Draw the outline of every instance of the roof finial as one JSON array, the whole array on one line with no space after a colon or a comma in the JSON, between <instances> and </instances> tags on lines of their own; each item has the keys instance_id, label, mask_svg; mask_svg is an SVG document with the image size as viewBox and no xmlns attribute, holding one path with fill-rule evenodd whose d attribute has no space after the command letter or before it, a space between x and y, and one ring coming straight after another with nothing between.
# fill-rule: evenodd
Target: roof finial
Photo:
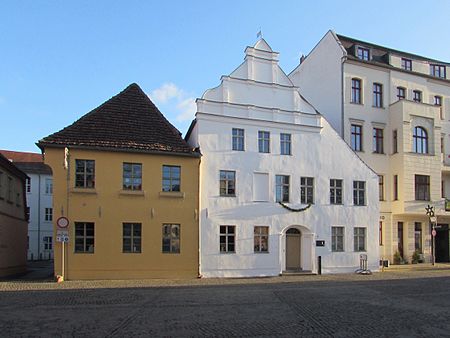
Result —
<instances>
[{"instance_id":1,"label":"roof finial","mask_svg":"<svg viewBox=\"0 0 450 338\"><path fill-rule=\"evenodd\" d=\"M257 37L258 39L262 38L262 31L260 26L258 33L257 32Z\"/></svg>"}]
</instances>

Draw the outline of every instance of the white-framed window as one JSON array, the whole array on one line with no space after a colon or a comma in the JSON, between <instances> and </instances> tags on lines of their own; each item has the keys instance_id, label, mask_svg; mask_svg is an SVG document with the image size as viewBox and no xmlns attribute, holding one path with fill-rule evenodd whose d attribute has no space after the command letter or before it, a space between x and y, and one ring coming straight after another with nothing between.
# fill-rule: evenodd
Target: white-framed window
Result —
<instances>
[{"instance_id":1,"label":"white-framed window","mask_svg":"<svg viewBox=\"0 0 450 338\"><path fill-rule=\"evenodd\" d=\"M284 133L280 133L280 154L283 155L291 155L291 134Z\"/></svg>"},{"instance_id":2,"label":"white-framed window","mask_svg":"<svg viewBox=\"0 0 450 338\"><path fill-rule=\"evenodd\" d=\"M95 237L95 226L93 222L75 222L75 253L94 253Z\"/></svg>"},{"instance_id":3,"label":"white-framed window","mask_svg":"<svg viewBox=\"0 0 450 338\"><path fill-rule=\"evenodd\" d=\"M270 132L266 131L258 131L258 144L259 152L262 153L270 153Z\"/></svg>"},{"instance_id":4,"label":"white-framed window","mask_svg":"<svg viewBox=\"0 0 450 338\"><path fill-rule=\"evenodd\" d=\"M330 179L330 204L342 204L343 192L343 180L341 179Z\"/></svg>"},{"instance_id":5,"label":"white-framed window","mask_svg":"<svg viewBox=\"0 0 450 338\"><path fill-rule=\"evenodd\" d=\"M276 175L276 202L289 202L290 181L290 177L286 175Z\"/></svg>"},{"instance_id":6,"label":"white-framed window","mask_svg":"<svg viewBox=\"0 0 450 338\"><path fill-rule=\"evenodd\" d=\"M245 149L244 144L245 138L244 139L245 132L244 134L244 129L234 128L232 130L232 150L240 151L244 151Z\"/></svg>"},{"instance_id":7,"label":"white-framed window","mask_svg":"<svg viewBox=\"0 0 450 338\"><path fill-rule=\"evenodd\" d=\"M414 153L427 154L428 152L428 136L427 131L422 127L418 126L414 128L413 133L413 151Z\"/></svg>"},{"instance_id":8,"label":"white-framed window","mask_svg":"<svg viewBox=\"0 0 450 338\"><path fill-rule=\"evenodd\" d=\"M162 239L162 252L165 253L180 253L180 228L180 224L163 224L162 228L163 232Z\"/></svg>"},{"instance_id":9,"label":"white-framed window","mask_svg":"<svg viewBox=\"0 0 450 338\"><path fill-rule=\"evenodd\" d=\"M401 61L401 68L405 70L411 71L412 69L412 60L404 58L402 58Z\"/></svg>"},{"instance_id":10,"label":"white-framed window","mask_svg":"<svg viewBox=\"0 0 450 338\"><path fill-rule=\"evenodd\" d=\"M181 166L163 165L162 168L162 191L165 192L178 192L182 190L180 190L181 174Z\"/></svg>"},{"instance_id":11,"label":"white-framed window","mask_svg":"<svg viewBox=\"0 0 450 338\"><path fill-rule=\"evenodd\" d=\"M219 248L220 253L235 253L235 231L236 227L233 225L220 225L220 229Z\"/></svg>"},{"instance_id":12,"label":"white-framed window","mask_svg":"<svg viewBox=\"0 0 450 338\"><path fill-rule=\"evenodd\" d=\"M75 159L75 187L80 188L95 188L95 160Z\"/></svg>"},{"instance_id":13,"label":"white-framed window","mask_svg":"<svg viewBox=\"0 0 450 338\"><path fill-rule=\"evenodd\" d=\"M45 221L49 222L52 221L53 217L53 209L51 208L45 208Z\"/></svg>"},{"instance_id":14,"label":"white-framed window","mask_svg":"<svg viewBox=\"0 0 450 338\"><path fill-rule=\"evenodd\" d=\"M30 193L31 191L31 179L32 178L28 177L26 179L26 193Z\"/></svg>"},{"instance_id":15,"label":"white-framed window","mask_svg":"<svg viewBox=\"0 0 450 338\"><path fill-rule=\"evenodd\" d=\"M354 205L361 206L365 205L365 181L353 181L353 199Z\"/></svg>"},{"instance_id":16,"label":"white-framed window","mask_svg":"<svg viewBox=\"0 0 450 338\"><path fill-rule=\"evenodd\" d=\"M332 232L331 236L332 250L334 252L343 252L344 250L344 227L340 226L332 226Z\"/></svg>"},{"instance_id":17,"label":"white-framed window","mask_svg":"<svg viewBox=\"0 0 450 338\"><path fill-rule=\"evenodd\" d=\"M142 163L129 163L123 162L123 190L127 190L138 191L142 190Z\"/></svg>"},{"instance_id":18,"label":"white-framed window","mask_svg":"<svg viewBox=\"0 0 450 338\"><path fill-rule=\"evenodd\" d=\"M413 93L413 100L414 102L418 102L418 103L422 102L422 92L419 90L414 90Z\"/></svg>"},{"instance_id":19,"label":"white-framed window","mask_svg":"<svg viewBox=\"0 0 450 338\"><path fill-rule=\"evenodd\" d=\"M269 248L269 227L267 226L255 226L254 229L254 252L257 253L267 253Z\"/></svg>"},{"instance_id":20,"label":"white-framed window","mask_svg":"<svg viewBox=\"0 0 450 338\"><path fill-rule=\"evenodd\" d=\"M300 180L300 202L304 204L313 204L314 202L314 178L312 177L301 177Z\"/></svg>"},{"instance_id":21,"label":"white-framed window","mask_svg":"<svg viewBox=\"0 0 450 338\"><path fill-rule=\"evenodd\" d=\"M220 196L235 196L236 192L235 189L236 179L236 175L235 171L220 170Z\"/></svg>"},{"instance_id":22,"label":"white-framed window","mask_svg":"<svg viewBox=\"0 0 450 338\"><path fill-rule=\"evenodd\" d=\"M415 175L415 200L428 201L430 201L430 176L428 175Z\"/></svg>"},{"instance_id":23,"label":"white-framed window","mask_svg":"<svg viewBox=\"0 0 450 338\"><path fill-rule=\"evenodd\" d=\"M446 78L446 67L443 65L434 64L430 64L430 75L433 76L440 78Z\"/></svg>"},{"instance_id":24,"label":"white-framed window","mask_svg":"<svg viewBox=\"0 0 450 338\"><path fill-rule=\"evenodd\" d=\"M141 253L141 243L142 231L142 227L141 223L123 223L123 253Z\"/></svg>"},{"instance_id":25,"label":"white-framed window","mask_svg":"<svg viewBox=\"0 0 450 338\"><path fill-rule=\"evenodd\" d=\"M50 236L45 236L43 237L44 249L46 251L51 251L53 249L52 244L52 237Z\"/></svg>"},{"instance_id":26,"label":"white-framed window","mask_svg":"<svg viewBox=\"0 0 450 338\"><path fill-rule=\"evenodd\" d=\"M49 195L53 194L53 179L49 178L46 178L45 181L45 194Z\"/></svg>"},{"instance_id":27,"label":"white-framed window","mask_svg":"<svg viewBox=\"0 0 450 338\"><path fill-rule=\"evenodd\" d=\"M383 101L382 84L378 83L373 83L373 106L376 107L381 108L383 105Z\"/></svg>"},{"instance_id":28,"label":"white-framed window","mask_svg":"<svg viewBox=\"0 0 450 338\"><path fill-rule=\"evenodd\" d=\"M353 78L352 77L351 84L351 103L361 104L362 102L361 97L362 99L361 91L362 93L362 83L361 79Z\"/></svg>"},{"instance_id":29,"label":"white-framed window","mask_svg":"<svg viewBox=\"0 0 450 338\"><path fill-rule=\"evenodd\" d=\"M362 151L362 126L358 124L351 124L351 146L354 151Z\"/></svg>"},{"instance_id":30,"label":"white-framed window","mask_svg":"<svg viewBox=\"0 0 450 338\"><path fill-rule=\"evenodd\" d=\"M398 100L401 100L406 98L406 88L402 87L397 87L397 96Z\"/></svg>"},{"instance_id":31,"label":"white-framed window","mask_svg":"<svg viewBox=\"0 0 450 338\"><path fill-rule=\"evenodd\" d=\"M355 227L354 230L354 251L357 252L366 251L366 228L360 227Z\"/></svg>"},{"instance_id":32,"label":"white-framed window","mask_svg":"<svg viewBox=\"0 0 450 338\"><path fill-rule=\"evenodd\" d=\"M357 47L357 56L360 60L369 61L370 57L370 53L368 48L361 47Z\"/></svg>"},{"instance_id":33,"label":"white-framed window","mask_svg":"<svg viewBox=\"0 0 450 338\"><path fill-rule=\"evenodd\" d=\"M373 128L373 151L374 153L383 154L384 152L384 130L380 128Z\"/></svg>"}]
</instances>

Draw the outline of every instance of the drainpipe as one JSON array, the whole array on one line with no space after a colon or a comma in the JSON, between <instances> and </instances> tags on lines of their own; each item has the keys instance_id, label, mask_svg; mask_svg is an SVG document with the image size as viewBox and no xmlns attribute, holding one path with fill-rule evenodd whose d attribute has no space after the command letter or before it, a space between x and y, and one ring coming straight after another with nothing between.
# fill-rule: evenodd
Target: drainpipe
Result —
<instances>
[{"instance_id":1,"label":"drainpipe","mask_svg":"<svg viewBox=\"0 0 450 338\"><path fill-rule=\"evenodd\" d=\"M341 136L345 141L345 137L344 133L345 129L344 122L344 104L345 100L344 83L345 79L344 78L344 64L347 59L347 58L345 55L341 57Z\"/></svg>"},{"instance_id":2,"label":"drainpipe","mask_svg":"<svg viewBox=\"0 0 450 338\"><path fill-rule=\"evenodd\" d=\"M38 178L38 237L37 241L38 243L38 252L37 259L40 260L40 237L41 219L41 176L39 173Z\"/></svg>"}]
</instances>

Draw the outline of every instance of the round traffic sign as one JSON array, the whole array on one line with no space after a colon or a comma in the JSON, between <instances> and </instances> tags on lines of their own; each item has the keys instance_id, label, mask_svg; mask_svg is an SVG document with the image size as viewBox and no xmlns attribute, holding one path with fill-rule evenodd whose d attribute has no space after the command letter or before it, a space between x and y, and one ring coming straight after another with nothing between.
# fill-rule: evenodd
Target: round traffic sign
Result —
<instances>
[{"instance_id":1,"label":"round traffic sign","mask_svg":"<svg viewBox=\"0 0 450 338\"><path fill-rule=\"evenodd\" d=\"M61 228L65 228L69 225L69 221L68 218L64 217L59 217L57 220L57 226Z\"/></svg>"},{"instance_id":2,"label":"round traffic sign","mask_svg":"<svg viewBox=\"0 0 450 338\"><path fill-rule=\"evenodd\" d=\"M435 237L436 235L436 231L434 228L432 231L432 236Z\"/></svg>"}]
</instances>

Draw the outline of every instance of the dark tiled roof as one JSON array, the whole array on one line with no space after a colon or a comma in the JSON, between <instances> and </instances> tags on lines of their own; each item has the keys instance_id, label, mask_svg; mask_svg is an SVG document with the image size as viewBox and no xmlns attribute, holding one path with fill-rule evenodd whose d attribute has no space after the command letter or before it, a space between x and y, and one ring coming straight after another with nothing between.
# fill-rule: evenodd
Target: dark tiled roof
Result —
<instances>
[{"instance_id":1,"label":"dark tiled roof","mask_svg":"<svg viewBox=\"0 0 450 338\"><path fill-rule=\"evenodd\" d=\"M14 174L21 179L24 180L27 178L27 175L16 166L10 161L0 153L0 167L2 167Z\"/></svg>"},{"instance_id":2,"label":"dark tiled roof","mask_svg":"<svg viewBox=\"0 0 450 338\"><path fill-rule=\"evenodd\" d=\"M14 162L15 166L24 172L28 174L37 174L48 175L52 175L52 169L47 165L43 163L35 162Z\"/></svg>"},{"instance_id":3,"label":"dark tiled roof","mask_svg":"<svg viewBox=\"0 0 450 338\"><path fill-rule=\"evenodd\" d=\"M197 156L199 155L193 151L182 137L180 132L169 122L137 84L133 83L120 93L82 117L71 125L51 135L44 138L38 142L38 147L67 147L92 148L121 151L164 152Z\"/></svg>"},{"instance_id":4,"label":"dark tiled roof","mask_svg":"<svg viewBox=\"0 0 450 338\"><path fill-rule=\"evenodd\" d=\"M358 40L353 38L338 34L336 34L339 40L347 51L352 51L353 46L356 45L365 46L371 49L371 53L376 56L381 57L387 54L387 53L391 53L399 55L408 58L425 61L434 62L441 64L450 65L450 63L434 59L429 58L422 56L394 49L378 45L364 41ZM386 59L386 64L389 61ZM352 52L353 56L355 54Z\"/></svg>"}]
</instances>

